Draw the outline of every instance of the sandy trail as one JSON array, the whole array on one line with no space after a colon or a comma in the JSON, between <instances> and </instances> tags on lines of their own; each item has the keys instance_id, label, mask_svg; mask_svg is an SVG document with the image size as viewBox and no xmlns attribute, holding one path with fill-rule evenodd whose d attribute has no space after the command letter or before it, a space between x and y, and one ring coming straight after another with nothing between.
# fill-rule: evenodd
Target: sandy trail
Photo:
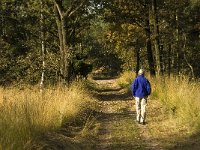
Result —
<instances>
[{"instance_id":1,"label":"sandy trail","mask_svg":"<svg viewBox=\"0 0 200 150\"><path fill-rule=\"evenodd\" d=\"M99 100L99 101L101 116L98 120L100 125L98 136L97 144L96 146L96 150L124 150L143 149L144 145L139 141L141 141L141 137L140 135L138 126L135 121L135 115L134 101L130 93L127 93L117 85L115 79L110 79L112 80L95 80L99 87L99 90L97 96Z\"/></svg>"}]
</instances>

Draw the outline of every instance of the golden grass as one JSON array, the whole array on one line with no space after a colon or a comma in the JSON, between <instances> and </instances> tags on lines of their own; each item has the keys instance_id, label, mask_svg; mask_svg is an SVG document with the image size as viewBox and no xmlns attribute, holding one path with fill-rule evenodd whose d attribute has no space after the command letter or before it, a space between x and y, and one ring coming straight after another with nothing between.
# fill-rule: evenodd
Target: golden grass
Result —
<instances>
[{"instance_id":1,"label":"golden grass","mask_svg":"<svg viewBox=\"0 0 200 150\"><path fill-rule=\"evenodd\" d=\"M117 84L122 87L125 88L125 87L129 89L130 89L130 83L134 80L132 79L136 76L134 72L130 71L127 71L123 73L119 76L121 77L117 79Z\"/></svg>"},{"instance_id":2,"label":"golden grass","mask_svg":"<svg viewBox=\"0 0 200 150\"><path fill-rule=\"evenodd\" d=\"M148 145L156 145L166 148L166 149L171 148L176 145L178 141L183 141L187 140L194 135L197 135L200 131L200 113L199 115L200 109L200 83L198 82L191 81L186 77L163 77L151 78L148 74L147 77L150 81L152 88L152 92L148 100L147 109L147 126L141 128L141 132L145 139L149 139L149 141L147 140L146 143ZM130 86L135 77L131 75L133 80L128 83L130 88ZM124 76L120 76L120 80L123 81ZM127 78L127 74L125 78Z\"/></svg>"},{"instance_id":3,"label":"golden grass","mask_svg":"<svg viewBox=\"0 0 200 150\"><path fill-rule=\"evenodd\" d=\"M200 100L199 102L200 94L199 90L200 88L200 83L196 82L189 81L189 79L185 78L177 78L173 77L175 78L155 79L152 82L153 86L154 84L153 95L155 96L159 99L168 110L171 116L175 118L176 118L177 123L182 124L183 124L188 127L191 131L196 130L200 130L200 113L199 115L200 107Z\"/></svg>"},{"instance_id":4,"label":"golden grass","mask_svg":"<svg viewBox=\"0 0 200 150\"><path fill-rule=\"evenodd\" d=\"M37 88L28 89L28 88L21 90L15 88L11 88L7 89L0 88L0 136L0 149L22 149L23 145L27 144L27 141L31 140L43 132L56 129L60 127L64 121L67 121L71 118L76 116L80 112L87 107L88 103L92 102L92 98L80 84L76 84L69 88L49 88L44 90L42 94Z\"/></svg>"},{"instance_id":5,"label":"golden grass","mask_svg":"<svg viewBox=\"0 0 200 150\"><path fill-rule=\"evenodd\" d=\"M195 132L200 131L200 99L200 83L198 82L190 81L187 77L181 76L183 77L164 77L150 78L147 74L147 77L150 81L152 88L152 92L150 98L151 99L160 101L163 107L164 106L165 107L164 112L165 110L165 116L168 116L169 118L173 118L173 123L174 121L177 126L180 125L184 125L188 130L192 132L195 131ZM118 80L118 84L123 86L124 87L130 87L131 84L135 77L135 76L136 75L131 72L125 72Z\"/></svg>"}]
</instances>

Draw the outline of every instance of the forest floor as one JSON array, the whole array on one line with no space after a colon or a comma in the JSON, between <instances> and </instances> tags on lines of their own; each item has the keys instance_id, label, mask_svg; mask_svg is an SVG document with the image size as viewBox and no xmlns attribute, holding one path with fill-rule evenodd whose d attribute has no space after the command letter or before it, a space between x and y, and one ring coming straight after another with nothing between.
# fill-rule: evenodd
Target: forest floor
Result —
<instances>
[{"instance_id":1,"label":"forest floor","mask_svg":"<svg viewBox=\"0 0 200 150\"><path fill-rule=\"evenodd\" d=\"M190 150L188 149L199 150L200 148L200 140L199 136L192 135L184 125L178 126L169 116L165 114L166 110L162 107L161 103L157 100L152 99L150 95L147 106L147 121L146 125L139 124L135 121L136 115L135 106L135 102L130 93L125 90L120 88L116 83L116 79L107 79L105 80L97 80L93 81L96 87L94 94L98 100L100 116L98 118L96 124L99 124L99 128L97 133L95 150L164 150L168 149L179 150Z\"/></svg>"}]
</instances>

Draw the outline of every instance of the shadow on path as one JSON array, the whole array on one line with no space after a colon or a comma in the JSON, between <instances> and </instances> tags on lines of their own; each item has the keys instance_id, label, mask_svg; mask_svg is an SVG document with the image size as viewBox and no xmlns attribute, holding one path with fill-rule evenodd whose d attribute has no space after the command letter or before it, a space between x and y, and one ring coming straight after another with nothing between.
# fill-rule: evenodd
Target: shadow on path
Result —
<instances>
[{"instance_id":1,"label":"shadow on path","mask_svg":"<svg viewBox=\"0 0 200 150\"><path fill-rule=\"evenodd\" d=\"M127 89L124 89L120 87L115 83L115 79L109 79L105 80L96 80L95 79L96 83L91 83L94 85L90 85L88 86L91 91L93 91L93 96L97 98L100 101L114 101L118 100L123 101L128 101L132 100L131 93L130 91L127 91Z\"/></svg>"},{"instance_id":2,"label":"shadow on path","mask_svg":"<svg viewBox=\"0 0 200 150\"><path fill-rule=\"evenodd\" d=\"M162 114L163 109L161 105L156 101L151 101L148 109L149 121L148 125L143 126L136 124L135 119L136 115L134 105L135 102L131 96L131 92L126 92L125 90L117 86L114 79L109 80L95 80L96 88L94 88L94 95L97 99L100 107L99 114L100 114L98 119L99 127L95 150L151 150L200 150L200 134L191 135L189 138L187 134L180 133L174 130L174 126L169 126L168 123L164 124L167 118L166 118L165 114ZM156 124L158 120L160 125ZM155 136L156 133L159 136ZM185 130L181 131L184 132ZM158 134L161 133L161 135Z\"/></svg>"},{"instance_id":3,"label":"shadow on path","mask_svg":"<svg viewBox=\"0 0 200 150\"><path fill-rule=\"evenodd\" d=\"M98 139L97 143L96 148L95 150L136 150L141 149L144 147L143 146L140 142L140 137L137 129L137 125L134 123L135 113L133 112L129 112L125 113L102 113L101 118L100 116L99 121L101 125L99 129Z\"/></svg>"},{"instance_id":4,"label":"shadow on path","mask_svg":"<svg viewBox=\"0 0 200 150\"><path fill-rule=\"evenodd\" d=\"M117 100L126 101L130 101L130 93L113 93L109 94L102 94L96 95L97 99L101 101L110 101Z\"/></svg>"},{"instance_id":5,"label":"shadow on path","mask_svg":"<svg viewBox=\"0 0 200 150\"><path fill-rule=\"evenodd\" d=\"M143 149L144 146L139 142L141 138L139 133L138 126L134 121L136 116L134 108L134 102L132 98L130 93L125 90L118 87L114 80L110 79L112 80L96 80L96 83L98 87L94 90L94 95L99 101L100 110L98 120L99 125L98 136L95 150L136 150Z\"/></svg>"},{"instance_id":6,"label":"shadow on path","mask_svg":"<svg viewBox=\"0 0 200 150\"><path fill-rule=\"evenodd\" d=\"M172 147L168 149L170 150L200 150L200 133L193 135L188 138L187 138L180 142L178 142Z\"/></svg>"}]
</instances>

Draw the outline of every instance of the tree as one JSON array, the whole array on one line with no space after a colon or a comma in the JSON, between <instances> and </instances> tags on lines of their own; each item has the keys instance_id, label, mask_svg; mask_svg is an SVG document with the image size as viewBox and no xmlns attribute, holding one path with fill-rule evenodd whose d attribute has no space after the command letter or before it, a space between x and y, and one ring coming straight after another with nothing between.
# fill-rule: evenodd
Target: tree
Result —
<instances>
[{"instance_id":1,"label":"tree","mask_svg":"<svg viewBox=\"0 0 200 150\"><path fill-rule=\"evenodd\" d=\"M175 0L163 0L159 1L153 0L134 1L130 0L79 0L26 0L0 0L0 84L24 83L44 85L46 83L55 84L59 82L61 77L63 82L68 85L75 78L77 70L74 66L78 61L78 68L80 69L83 64L89 64L93 63L96 70L99 67L106 66L106 71L116 75L122 70L137 70L142 67L150 70L151 75L161 72L166 73L170 76L171 74L180 75L185 74L189 75L193 78L199 76L199 70L200 47L199 43L200 33L199 17L200 11L199 1L191 0L185 0L181 1Z\"/></svg>"},{"instance_id":2,"label":"tree","mask_svg":"<svg viewBox=\"0 0 200 150\"><path fill-rule=\"evenodd\" d=\"M115 23L116 26L120 26L122 24L130 24L142 29L143 34L146 36L146 41L145 39L146 46L147 58L149 66L150 74L154 76L155 74L155 70L154 66L155 66L153 55L151 40L151 36L150 19L150 3L147 1L129 1L131 0L126 1L120 0L116 0L118 1L101 1L102 7L102 8L104 11L104 15L106 20L112 23ZM132 41L135 41L133 38ZM145 15L140 15L143 14Z\"/></svg>"},{"instance_id":3,"label":"tree","mask_svg":"<svg viewBox=\"0 0 200 150\"><path fill-rule=\"evenodd\" d=\"M162 72L161 64L160 45L159 29L158 23L158 19L157 4L157 0L152 0L152 16L153 28L154 40L153 38L154 42L155 51L156 65L156 71L159 76L161 71Z\"/></svg>"},{"instance_id":4,"label":"tree","mask_svg":"<svg viewBox=\"0 0 200 150\"><path fill-rule=\"evenodd\" d=\"M47 65L46 72L48 76L47 80L48 79L52 80L52 76L55 81L56 68L57 64L56 55L56 45L54 41L57 37L54 31L54 23L52 15L51 2L43 1L44 6L43 13L44 18L49 18L46 19L42 28L41 27L41 8L40 1L31 0L25 1L20 0L12 1L7 0L5 1L1 1L1 24L2 26L1 31L0 53L2 57L0 67L1 74L0 79L1 84L7 84L11 83L16 82L16 83L23 82L34 84L38 84L40 81L40 76L42 72L42 58L41 51L42 41L46 41L45 42L45 49L48 51L46 55L47 59L46 64ZM46 38L42 40L41 33L41 29L46 33L45 37ZM54 61L50 61L53 57L52 53L54 53Z\"/></svg>"},{"instance_id":5,"label":"tree","mask_svg":"<svg viewBox=\"0 0 200 150\"><path fill-rule=\"evenodd\" d=\"M57 19L56 19L58 30L60 45L60 56L61 54L60 61L60 71L65 83L68 85L70 84L70 79L72 72L72 67L73 51L72 46L70 42L70 39L73 34L74 30L73 28L69 28L71 22L73 24L75 20L76 22L77 17L76 15L77 11L78 11L85 6L87 1L85 0L78 1L76 0L65 1L61 0L55 0L54 2Z\"/></svg>"},{"instance_id":6,"label":"tree","mask_svg":"<svg viewBox=\"0 0 200 150\"><path fill-rule=\"evenodd\" d=\"M40 86L41 90L43 90L44 84L45 68L45 60L46 48L45 33L44 27L45 23L44 12L43 13L44 7L44 2L42 0L40 1L41 9L40 19L41 33L41 46L42 62L42 72Z\"/></svg>"}]
</instances>

